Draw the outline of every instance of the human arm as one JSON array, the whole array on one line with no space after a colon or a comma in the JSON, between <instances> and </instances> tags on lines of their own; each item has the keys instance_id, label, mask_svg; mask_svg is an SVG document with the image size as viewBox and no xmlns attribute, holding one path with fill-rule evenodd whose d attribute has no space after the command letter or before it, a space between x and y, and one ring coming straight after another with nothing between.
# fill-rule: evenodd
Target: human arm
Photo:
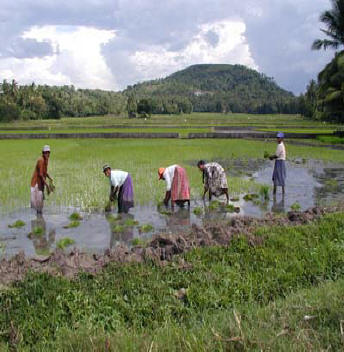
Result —
<instances>
[{"instance_id":1,"label":"human arm","mask_svg":"<svg viewBox=\"0 0 344 352\"><path fill-rule=\"evenodd\" d=\"M109 199L110 201L114 201L117 197L117 193L119 188L117 185L117 187L111 186L110 189L110 194Z\"/></svg>"},{"instance_id":2,"label":"human arm","mask_svg":"<svg viewBox=\"0 0 344 352\"><path fill-rule=\"evenodd\" d=\"M167 206L169 201L171 197L171 191L166 191L164 201L163 201L165 205L166 206Z\"/></svg>"}]
</instances>

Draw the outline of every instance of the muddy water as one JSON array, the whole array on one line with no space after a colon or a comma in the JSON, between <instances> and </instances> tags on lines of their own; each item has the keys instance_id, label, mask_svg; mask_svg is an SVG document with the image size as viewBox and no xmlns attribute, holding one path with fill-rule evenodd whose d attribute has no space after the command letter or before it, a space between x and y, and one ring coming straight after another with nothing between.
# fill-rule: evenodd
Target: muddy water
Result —
<instances>
[{"instance_id":1,"label":"muddy water","mask_svg":"<svg viewBox=\"0 0 344 352\"><path fill-rule=\"evenodd\" d=\"M83 218L77 228L63 228L70 223L68 216L77 209L61 209L45 208L43 216L39 217L28 207L9 214L0 215L0 256L8 257L22 250L28 255L45 254L54 249L60 239L68 237L74 240L76 247L93 252L102 252L107 248L111 248L121 243L131 244L136 239L143 240L150 237L155 233L182 233L189 230L192 224L200 225L222 219L226 219L238 215L219 210L209 210L200 199L191 202L191 210L184 208L177 208L172 215L166 215L159 213L156 207L152 205L135 207L128 215L115 222L106 213L80 213ZM298 203L303 210L315 205L324 205L343 200L344 194L344 165L313 160L299 160L287 161L287 184L285 197L278 191L276 198L272 197L270 192L270 200L264 201L260 198L253 201L245 201L242 194L239 200L233 204L240 207L240 215L262 216L267 212L288 212L293 204ZM260 160L237 160L221 161L229 175L229 182L232 175L252 179L259 183L271 185L271 178L273 167L273 162ZM26 224L19 228L9 228L8 224L12 224L19 219L23 220ZM141 231L140 225L151 224L154 228L148 232ZM199 207L203 210L201 216L196 216L193 212L194 207ZM135 220L139 224L128 226L128 219ZM33 234L38 228L40 233Z\"/></svg>"}]
</instances>

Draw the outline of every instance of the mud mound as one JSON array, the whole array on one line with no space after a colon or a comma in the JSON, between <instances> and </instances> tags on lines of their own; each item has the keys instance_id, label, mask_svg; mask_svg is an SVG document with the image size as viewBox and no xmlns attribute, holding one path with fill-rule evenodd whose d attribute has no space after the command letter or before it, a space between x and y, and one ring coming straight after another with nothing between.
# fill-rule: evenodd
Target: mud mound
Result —
<instances>
[{"instance_id":1,"label":"mud mound","mask_svg":"<svg viewBox=\"0 0 344 352\"><path fill-rule=\"evenodd\" d=\"M201 227L194 225L189 233L185 235L176 234L172 235L161 234L156 236L145 246L128 247L123 245L107 250L102 255L85 253L75 249L68 254L58 249L49 256L38 256L27 258L22 252L9 259L1 259L0 264L0 285L7 285L13 281L22 280L28 271L46 272L52 275L60 275L69 278L74 278L80 271L95 274L112 262L123 263L153 261L159 265L164 265L175 256L197 247L214 246L228 246L234 237L245 236L249 244L253 246L258 246L264 243L265 238L254 234L257 228L263 226L286 226L306 224L315 220L327 213L335 212L344 210L344 205L328 208L315 207L302 212L289 212L286 217L277 217L269 212L263 219L248 217L234 217L229 223L217 224L211 224ZM187 268L188 264L180 258L181 268Z\"/></svg>"}]
</instances>

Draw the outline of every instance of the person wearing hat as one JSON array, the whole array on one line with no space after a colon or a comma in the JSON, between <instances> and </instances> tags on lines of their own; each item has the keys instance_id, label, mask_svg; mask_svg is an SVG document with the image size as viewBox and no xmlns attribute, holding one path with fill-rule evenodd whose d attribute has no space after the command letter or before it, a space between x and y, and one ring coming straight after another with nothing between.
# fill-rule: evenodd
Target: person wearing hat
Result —
<instances>
[{"instance_id":1,"label":"person wearing hat","mask_svg":"<svg viewBox=\"0 0 344 352\"><path fill-rule=\"evenodd\" d=\"M42 213L43 206L44 200L44 193L45 187L50 190L48 183L46 181L47 177L52 183L52 179L48 173L48 163L50 155L50 145L45 145L42 150L42 155L38 158L31 180L31 208L35 208L38 214Z\"/></svg>"},{"instance_id":2,"label":"person wearing hat","mask_svg":"<svg viewBox=\"0 0 344 352\"><path fill-rule=\"evenodd\" d=\"M174 208L174 204L176 203L181 206L186 202L190 207L190 190L189 183L187 175L186 170L178 165L174 165L164 168L162 167L158 169L158 174L159 180L165 180L166 184L166 191L164 201L163 201L166 207L170 199L172 208Z\"/></svg>"},{"instance_id":3,"label":"person wearing hat","mask_svg":"<svg viewBox=\"0 0 344 352\"><path fill-rule=\"evenodd\" d=\"M132 177L128 172L120 170L112 170L109 165L103 165L103 171L104 175L109 178L110 184L110 193L109 197L110 201L114 201L117 197L118 205L118 213L128 213L130 208L134 207L134 195Z\"/></svg>"},{"instance_id":4,"label":"person wearing hat","mask_svg":"<svg viewBox=\"0 0 344 352\"><path fill-rule=\"evenodd\" d=\"M277 136L277 147L276 152L274 155L270 156L270 160L275 160L274 170L273 171L272 180L274 185L273 190L273 194L275 195L276 194L277 186L281 186L282 188L282 193L284 196L285 192L286 167L285 163L286 157L286 151L285 146L283 142L284 137L284 133L278 131Z\"/></svg>"}]
</instances>

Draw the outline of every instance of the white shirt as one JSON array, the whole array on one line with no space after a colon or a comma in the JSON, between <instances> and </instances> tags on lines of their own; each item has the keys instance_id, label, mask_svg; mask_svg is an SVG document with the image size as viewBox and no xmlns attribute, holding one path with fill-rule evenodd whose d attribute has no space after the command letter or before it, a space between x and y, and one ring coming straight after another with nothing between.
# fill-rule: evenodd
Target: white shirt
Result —
<instances>
[{"instance_id":1,"label":"white shirt","mask_svg":"<svg viewBox=\"0 0 344 352\"><path fill-rule=\"evenodd\" d=\"M111 175L109 179L110 181L110 186L119 187L121 187L124 183L128 175L128 172L123 171L119 170L111 170Z\"/></svg>"},{"instance_id":2,"label":"white shirt","mask_svg":"<svg viewBox=\"0 0 344 352\"><path fill-rule=\"evenodd\" d=\"M175 169L178 165L173 165L166 168L163 174L163 176L166 182L166 191L170 191L171 189L172 184L174 175Z\"/></svg>"},{"instance_id":3,"label":"white shirt","mask_svg":"<svg viewBox=\"0 0 344 352\"><path fill-rule=\"evenodd\" d=\"M282 142L277 145L276 153L277 159L278 160L286 160L286 152L285 147L283 142Z\"/></svg>"}]
</instances>

